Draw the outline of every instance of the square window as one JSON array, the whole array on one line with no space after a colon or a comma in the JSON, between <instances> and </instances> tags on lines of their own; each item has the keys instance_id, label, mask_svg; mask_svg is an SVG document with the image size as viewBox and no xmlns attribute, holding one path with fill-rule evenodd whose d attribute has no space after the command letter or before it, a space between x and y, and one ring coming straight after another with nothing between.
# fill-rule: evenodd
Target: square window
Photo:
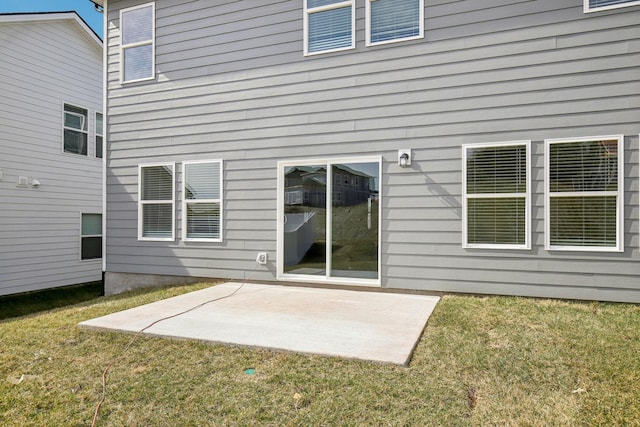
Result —
<instances>
[{"instance_id":1,"label":"square window","mask_svg":"<svg viewBox=\"0 0 640 427\"><path fill-rule=\"evenodd\" d=\"M424 0L366 0L366 46L415 39L424 37Z\"/></svg>"},{"instance_id":2,"label":"square window","mask_svg":"<svg viewBox=\"0 0 640 427\"><path fill-rule=\"evenodd\" d=\"M307 55L337 51L347 49L355 48L354 30L355 24L355 13L354 0L341 1L337 0L305 0L304 17L304 54Z\"/></svg>"},{"instance_id":3,"label":"square window","mask_svg":"<svg viewBox=\"0 0 640 427\"><path fill-rule=\"evenodd\" d=\"M150 79L154 78L155 70L155 45L154 41L155 37L155 7L154 2L121 10L120 14L121 30L121 82L131 82Z\"/></svg>"},{"instance_id":4,"label":"square window","mask_svg":"<svg viewBox=\"0 0 640 427\"><path fill-rule=\"evenodd\" d=\"M547 140L545 146L546 172L546 225L546 248L557 250L587 250L622 251L622 214L623 210L622 183L623 172L621 163L623 136Z\"/></svg>"},{"instance_id":5,"label":"square window","mask_svg":"<svg viewBox=\"0 0 640 427\"><path fill-rule=\"evenodd\" d=\"M463 145L463 247L470 248L530 249L529 234L529 175L528 171L530 141L493 144Z\"/></svg>"}]
</instances>

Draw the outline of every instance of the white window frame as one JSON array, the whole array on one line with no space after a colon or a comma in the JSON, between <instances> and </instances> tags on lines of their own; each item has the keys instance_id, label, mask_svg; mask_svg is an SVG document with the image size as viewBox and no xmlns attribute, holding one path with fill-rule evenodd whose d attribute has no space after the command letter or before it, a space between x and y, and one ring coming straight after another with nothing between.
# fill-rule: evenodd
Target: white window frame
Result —
<instances>
[{"instance_id":1,"label":"white window frame","mask_svg":"<svg viewBox=\"0 0 640 427\"><path fill-rule=\"evenodd\" d=\"M598 136L571 138L547 139L545 141L544 165L545 169L545 249L551 251L573 251L596 252L622 252L624 249L624 135L606 135L602 136ZM550 145L555 144L591 141L597 141L600 140L618 140L618 187L617 191L570 192L556 193L551 193L550 188ZM616 245L608 247L594 246L560 246L551 244L551 218L550 203L551 197L587 197L590 196L616 196Z\"/></svg>"},{"instance_id":2,"label":"white window frame","mask_svg":"<svg viewBox=\"0 0 640 427\"><path fill-rule=\"evenodd\" d=\"M78 156L89 158L90 156L90 152L89 147L90 143L89 132L89 127L91 114L91 110L85 107L69 102L63 102L62 107L62 152L69 155ZM86 154L79 153L75 153L65 150L65 130L68 130L76 132L80 132L86 135ZM69 106L77 109L81 109L87 111L86 116L83 117L86 122L86 130L78 129L65 126L66 118L66 114L82 117L79 113L71 112L67 113L65 106Z\"/></svg>"},{"instance_id":3,"label":"white window frame","mask_svg":"<svg viewBox=\"0 0 640 427\"><path fill-rule=\"evenodd\" d=\"M222 159L211 159L213 160L189 161L182 162L182 175L183 179L182 188L182 240L186 241L201 242L223 242L223 191L224 187L223 180L223 166L224 164ZM210 163L219 163L219 192L220 196L219 199L196 199L194 200L186 198L186 187L187 183L186 176L188 165L199 164L207 164ZM196 238L187 236L188 226L187 208L189 204L202 204L205 203L219 203L219 222L220 238Z\"/></svg>"},{"instance_id":4,"label":"white window frame","mask_svg":"<svg viewBox=\"0 0 640 427\"><path fill-rule=\"evenodd\" d=\"M462 170L463 198L462 196L463 230L462 243L463 248L472 249L508 249L531 250L531 164L530 160L531 156L531 140L522 140L520 141L513 141L489 143L462 144ZM497 193L467 194L467 148L482 148L512 146L516 146L521 145L525 146L526 152L525 163L526 161L526 191L523 193ZM468 243L468 200L474 198L514 198L516 197L525 198L525 244L490 244Z\"/></svg>"},{"instance_id":5,"label":"white window frame","mask_svg":"<svg viewBox=\"0 0 640 427\"><path fill-rule=\"evenodd\" d=\"M623 3L605 6L599 7L589 7L590 0L584 0L584 13L588 13L597 12L615 9L640 5L640 1L630 1Z\"/></svg>"},{"instance_id":6,"label":"white window frame","mask_svg":"<svg viewBox=\"0 0 640 427\"><path fill-rule=\"evenodd\" d=\"M103 125L104 127L104 121L105 117L103 113L99 111L95 111L94 114L95 122L94 120L95 125L94 140L94 157L101 160L104 156L105 151L104 142L103 127L98 128L98 115L102 115ZM102 157L98 157L97 154L98 141L98 137L102 137Z\"/></svg>"},{"instance_id":7,"label":"white window frame","mask_svg":"<svg viewBox=\"0 0 640 427\"><path fill-rule=\"evenodd\" d=\"M365 0L366 29L365 31L366 35L366 47L375 46L401 42L412 40L420 39L424 38L424 31L425 9L424 0L419 0L420 5L419 12L419 35L401 38L388 40L380 42L371 42L371 32L372 28L371 21L371 2L377 0Z\"/></svg>"},{"instance_id":8,"label":"white window frame","mask_svg":"<svg viewBox=\"0 0 640 427\"><path fill-rule=\"evenodd\" d=\"M155 33L156 29L155 20L155 2L151 2L120 10L120 42L120 83L123 84L133 83L151 80L155 79ZM151 39L136 43L124 44L124 34L123 15L128 12L148 7L152 7L152 32ZM146 45L151 45L152 49L151 57L151 76L138 79L129 80L125 80L125 61L124 57L126 49L138 47Z\"/></svg>"},{"instance_id":9,"label":"white window frame","mask_svg":"<svg viewBox=\"0 0 640 427\"><path fill-rule=\"evenodd\" d=\"M353 49L355 48L355 35L356 31L355 24L355 8L356 10L355 0L347 0L328 5L312 8L308 8L307 5L308 0L303 0L304 6L304 16L303 21L304 33L303 42L304 56L309 56ZM351 9L351 45L343 47L312 52L309 51L309 17L311 14L339 8L347 7L348 5Z\"/></svg>"},{"instance_id":10,"label":"white window frame","mask_svg":"<svg viewBox=\"0 0 640 427\"><path fill-rule=\"evenodd\" d=\"M102 253L101 257L93 258L83 258L82 255L83 242L83 238L90 237L99 237L104 241L103 234L103 227L104 221L102 212L88 211L90 212L80 212L80 225L79 232L80 236L79 245L79 260L82 262L101 261L104 256L104 246L102 240L100 245ZM83 235L83 215L100 215L101 219L100 234L93 234Z\"/></svg>"},{"instance_id":11,"label":"white window frame","mask_svg":"<svg viewBox=\"0 0 640 427\"><path fill-rule=\"evenodd\" d=\"M158 163L146 163L138 165L138 240L145 241L175 241L175 226L176 222L175 215L175 203L176 195L175 189L176 175L175 162L162 162ZM172 196L171 200L162 200L142 201L142 169L146 167L156 167L158 166L165 166L170 168L172 173ZM149 204L167 204L171 203L172 208L171 210L172 214L171 223L172 224L170 237L143 237L143 206Z\"/></svg>"}]
</instances>

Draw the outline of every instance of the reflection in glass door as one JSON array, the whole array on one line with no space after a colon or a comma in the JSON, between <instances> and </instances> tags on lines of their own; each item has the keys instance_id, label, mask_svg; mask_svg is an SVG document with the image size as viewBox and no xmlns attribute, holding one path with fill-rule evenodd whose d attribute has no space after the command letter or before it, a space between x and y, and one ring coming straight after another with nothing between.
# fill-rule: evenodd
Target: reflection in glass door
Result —
<instances>
[{"instance_id":1,"label":"reflection in glass door","mask_svg":"<svg viewBox=\"0 0 640 427\"><path fill-rule=\"evenodd\" d=\"M379 280L379 204L380 160L367 161L350 159L342 162L334 161L283 165L280 170L284 184L281 188L283 223L281 230L281 272L285 275L294 275L298 278L335 279L342 282Z\"/></svg>"}]
</instances>

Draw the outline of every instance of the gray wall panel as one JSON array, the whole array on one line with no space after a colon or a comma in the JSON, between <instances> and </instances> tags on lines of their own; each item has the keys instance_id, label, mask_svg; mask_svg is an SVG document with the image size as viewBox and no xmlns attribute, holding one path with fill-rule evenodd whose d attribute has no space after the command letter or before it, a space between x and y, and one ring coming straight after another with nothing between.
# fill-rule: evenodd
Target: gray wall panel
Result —
<instances>
[{"instance_id":1,"label":"gray wall panel","mask_svg":"<svg viewBox=\"0 0 640 427\"><path fill-rule=\"evenodd\" d=\"M456 1L427 1L424 39L371 47L364 46L364 3L357 0L356 49L307 57L302 56L302 5L300 1L258 2L249 10L240 2L199 1L176 4L163 0L157 3L157 80L124 86L118 82L119 8L123 1L109 2L109 112L112 177L108 179L109 223L108 271L243 279L251 272L260 280L275 280L275 264L255 268L255 254L265 249L272 261L276 259L276 167L279 160L366 155L383 156L382 286L391 288L564 297L640 300L638 193L638 143L640 108L640 7L632 7L601 13L583 14L581 0L542 2L510 0ZM625 252L619 253L545 251L544 246L544 139L625 133ZM461 248L461 144L500 141L531 140L532 212L532 250L516 251ZM223 158L224 162L224 242L191 244L180 240L181 161ZM177 161L176 242L137 242L137 163ZM413 148L414 163L409 170L396 165L399 148Z\"/></svg>"}]
</instances>

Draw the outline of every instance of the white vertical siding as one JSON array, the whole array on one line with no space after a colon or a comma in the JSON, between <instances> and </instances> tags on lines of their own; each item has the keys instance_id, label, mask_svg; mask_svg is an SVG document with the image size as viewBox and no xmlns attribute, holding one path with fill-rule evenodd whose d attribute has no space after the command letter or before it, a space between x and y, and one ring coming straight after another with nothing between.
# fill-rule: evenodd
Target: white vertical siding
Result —
<instances>
[{"instance_id":1,"label":"white vertical siding","mask_svg":"<svg viewBox=\"0 0 640 427\"><path fill-rule=\"evenodd\" d=\"M74 19L52 20L39 18L43 15L34 15L21 22L0 22L0 168L2 175L0 182L0 295L36 290L97 280L101 279L101 260L80 261L80 229L81 213L102 213L102 159L96 159L94 151L95 111L102 111L101 74L102 64L101 47ZM89 110L89 157L63 153L62 140L63 106L64 102ZM26 176L30 185L33 179L40 180L40 187L16 187L19 176Z\"/></svg>"},{"instance_id":2,"label":"white vertical siding","mask_svg":"<svg viewBox=\"0 0 640 427\"><path fill-rule=\"evenodd\" d=\"M357 2L356 50L304 58L302 42L302 3L295 0L253 2L249 9L244 2L199 1L177 3L159 0L157 6L157 80L148 84L120 85L118 81L119 8L136 4L131 1L109 1L108 94L111 151L108 182L108 272L275 280L275 265L256 267L255 254L267 250L270 260L276 260L276 165L279 160L316 157L383 155L382 285L388 288L586 298L640 300L640 261L638 227L638 135L640 131L640 6L584 15L581 0L546 2L510 0L426 1L425 39L376 47L364 46L364 2ZM625 251L619 254L585 253L556 253L544 250L543 139L608 134L625 134ZM527 252L461 248L461 144L532 140L532 249ZM136 241L136 164L154 161L177 161L177 180L182 179L180 162L204 157L225 159L225 234L223 244L190 244L179 239L169 245ZM412 168L397 167L397 149L413 148Z\"/></svg>"}]
</instances>

